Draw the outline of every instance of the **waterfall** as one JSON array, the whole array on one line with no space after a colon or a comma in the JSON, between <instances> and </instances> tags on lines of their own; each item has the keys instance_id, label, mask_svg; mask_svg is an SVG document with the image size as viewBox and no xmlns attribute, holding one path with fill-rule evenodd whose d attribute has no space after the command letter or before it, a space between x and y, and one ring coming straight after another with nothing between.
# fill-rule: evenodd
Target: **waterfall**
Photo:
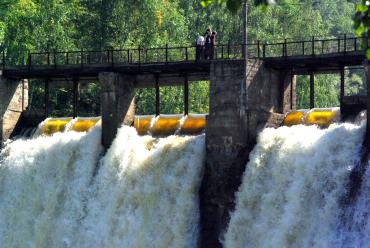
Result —
<instances>
[{"instance_id":1,"label":"waterfall","mask_svg":"<svg viewBox=\"0 0 370 248\"><path fill-rule=\"evenodd\" d=\"M327 129L320 129L315 126L303 126L283 127L276 129L266 129L259 135L258 142L250 156L250 161L243 176L243 181L236 195L236 208L231 214L229 226L223 238L224 246L228 248L250 247L267 248L279 247L290 248L318 247L323 248L336 247L364 247L369 244L369 180L364 184L362 194L355 205L349 211L343 210L343 198L348 191L349 177L351 171L358 161L364 132L364 127L348 124L333 124ZM354 220L351 225L342 227L343 215L354 211Z\"/></svg>"},{"instance_id":2,"label":"waterfall","mask_svg":"<svg viewBox=\"0 0 370 248\"><path fill-rule=\"evenodd\" d=\"M1 247L155 247L194 247L197 240L199 215L198 210L198 189L201 181L204 158L204 135L194 136L171 136L164 138L155 138L148 136L138 136L134 128L126 127L120 128L116 138L111 147L103 157L100 143L101 129L98 124L88 132L80 133L69 131L48 136L41 136L26 140L20 139L7 143L1 153L0 170L0 241ZM94 177L96 165L99 169Z\"/></svg>"}]
</instances>

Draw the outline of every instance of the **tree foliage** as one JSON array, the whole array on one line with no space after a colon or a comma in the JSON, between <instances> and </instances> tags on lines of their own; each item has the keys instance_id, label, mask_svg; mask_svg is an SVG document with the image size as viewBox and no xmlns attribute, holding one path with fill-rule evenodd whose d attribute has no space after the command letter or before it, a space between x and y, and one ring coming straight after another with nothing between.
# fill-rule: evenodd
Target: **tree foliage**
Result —
<instances>
[{"instance_id":1,"label":"tree foliage","mask_svg":"<svg viewBox=\"0 0 370 248\"><path fill-rule=\"evenodd\" d=\"M241 5L243 0L88 0L0 0L0 46L19 61L26 59L19 54L29 50L34 52L54 49L61 50L100 49L162 46L167 44L171 46L193 44L197 36L204 33L209 27L217 31L219 43L235 42L239 44L242 40L243 27ZM249 42L260 40L269 42L285 39L301 39L313 35L318 36L333 37L352 32L352 19L354 4L345 0L277 0L275 4L268 0L248 0L248 36ZM99 113L99 85L92 81L89 85L81 87L80 110L83 115ZM190 111L195 112L208 111L208 86L206 82L190 84ZM162 104L163 113L182 112L182 89L161 88L161 97L167 102ZM64 108L53 107L54 115L70 114L72 110L70 89L62 88L52 88L51 103L63 103ZM155 108L153 90L139 90L137 94L138 111L142 114L153 114ZM31 107L42 108L43 91L42 86L34 81L30 83ZM367 7L357 5L357 10L362 13L355 18L360 21L368 19ZM323 98L317 104L326 106L334 101ZM336 78L319 79L334 84L338 82ZM321 94L319 87L315 94ZM363 28L356 31L368 30L359 24ZM272 5L265 9L266 4ZM298 94L303 94L299 89ZM94 109L88 110L89 106Z\"/></svg>"},{"instance_id":2,"label":"tree foliage","mask_svg":"<svg viewBox=\"0 0 370 248\"><path fill-rule=\"evenodd\" d=\"M361 0L361 3L356 4L356 12L354 18L354 22L355 32L356 36L365 36L370 37L370 1L366 0ZM366 47L366 55L369 60L370 58L370 53L369 42L370 41L366 40L366 44L364 44Z\"/></svg>"}]
</instances>

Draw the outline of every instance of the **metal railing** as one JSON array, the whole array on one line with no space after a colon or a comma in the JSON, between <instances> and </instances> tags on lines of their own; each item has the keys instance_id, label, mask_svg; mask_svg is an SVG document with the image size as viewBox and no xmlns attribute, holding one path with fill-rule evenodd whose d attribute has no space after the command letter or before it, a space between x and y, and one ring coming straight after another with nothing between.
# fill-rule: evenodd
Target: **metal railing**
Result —
<instances>
[{"instance_id":1,"label":"metal railing","mask_svg":"<svg viewBox=\"0 0 370 248\"><path fill-rule=\"evenodd\" d=\"M54 51L40 52L20 51L16 53L8 53L3 49L0 65L4 71L8 67L22 67L30 70L37 66L50 66L56 68L62 65L77 65L81 67L95 65L105 65L113 67L119 64L133 64L137 65L162 63L165 64L175 62L190 62L196 60L196 46L186 46L170 47L167 45L163 47L151 48L112 49L101 51L79 50L81 51ZM286 39L281 42L275 42L271 43L256 41L258 42L248 44L248 57L265 59L268 58L286 58L294 56L313 56L335 54L341 54L345 55L348 53L364 51L364 45L367 41L367 37L349 37L345 35L343 37L324 39L317 39L314 37L308 40L290 41ZM243 59L243 45L229 43L225 44L218 44L215 48L215 54L213 59L220 60Z\"/></svg>"}]
</instances>

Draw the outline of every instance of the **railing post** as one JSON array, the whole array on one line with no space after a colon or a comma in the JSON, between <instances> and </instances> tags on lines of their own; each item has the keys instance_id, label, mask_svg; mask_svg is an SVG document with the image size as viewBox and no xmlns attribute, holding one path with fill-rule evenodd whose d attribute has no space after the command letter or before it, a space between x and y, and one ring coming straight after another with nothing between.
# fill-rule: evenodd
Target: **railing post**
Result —
<instances>
[{"instance_id":1,"label":"railing post","mask_svg":"<svg viewBox=\"0 0 370 248\"><path fill-rule=\"evenodd\" d=\"M50 65L50 52L48 48L47 57L47 64Z\"/></svg>"},{"instance_id":2,"label":"railing post","mask_svg":"<svg viewBox=\"0 0 370 248\"><path fill-rule=\"evenodd\" d=\"M264 42L263 47L263 58L267 57L266 56L266 45Z\"/></svg>"},{"instance_id":3,"label":"railing post","mask_svg":"<svg viewBox=\"0 0 370 248\"><path fill-rule=\"evenodd\" d=\"M344 34L344 56L346 54L347 46L347 36L348 35Z\"/></svg>"},{"instance_id":4,"label":"railing post","mask_svg":"<svg viewBox=\"0 0 370 248\"><path fill-rule=\"evenodd\" d=\"M165 63L168 63L168 44L166 44L165 51Z\"/></svg>"},{"instance_id":5,"label":"railing post","mask_svg":"<svg viewBox=\"0 0 370 248\"><path fill-rule=\"evenodd\" d=\"M82 68L83 66L83 47L80 52L81 59L80 63Z\"/></svg>"},{"instance_id":6,"label":"railing post","mask_svg":"<svg viewBox=\"0 0 370 248\"><path fill-rule=\"evenodd\" d=\"M224 46L222 43L221 48L221 59L224 59Z\"/></svg>"},{"instance_id":7,"label":"railing post","mask_svg":"<svg viewBox=\"0 0 370 248\"><path fill-rule=\"evenodd\" d=\"M257 40L257 57L260 58L260 40Z\"/></svg>"},{"instance_id":8,"label":"railing post","mask_svg":"<svg viewBox=\"0 0 370 248\"><path fill-rule=\"evenodd\" d=\"M139 44L138 51L138 57L139 61L138 62L140 66L141 64L141 48Z\"/></svg>"},{"instance_id":9,"label":"railing post","mask_svg":"<svg viewBox=\"0 0 370 248\"><path fill-rule=\"evenodd\" d=\"M321 40L321 54L324 54L324 40Z\"/></svg>"},{"instance_id":10,"label":"railing post","mask_svg":"<svg viewBox=\"0 0 370 248\"><path fill-rule=\"evenodd\" d=\"M356 53L357 49L357 37L354 37L354 50Z\"/></svg>"},{"instance_id":11,"label":"railing post","mask_svg":"<svg viewBox=\"0 0 370 248\"><path fill-rule=\"evenodd\" d=\"M337 52L340 53L340 38L337 38L337 42L338 48Z\"/></svg>"},{"instance_id":12,"label":"railing post","mask_svg":"<svg viewBox=\"0 0 370 248\"><path fill-rule=\"evenodd\" d=\"M57 67L56 56L56 49L54 49L53 52L54 65L54 69L58 68Z\"/></svg>"},{"instance_id":13,"label":"railing post","mask_svg":"<svg viewBox=\"0 0 370 248\"><path fill-rule=\"evenodd\" d=\"M114 65L114 51L112 47L111 54L111 66L113 69Z\"/></svg>"},{"instance_id":14,"label":"railing post","mask_svg":"<svg viewBox=\"0 0 370 248\"><path fill-rule=\"evenodd\" d=\"M185 47L186 62L187 60L188 62L188 47Z\"/></svg>"},{"instance_id":15,"label":"railing post","mask_svg":"<svg viewBox=\"0 0 370 248\"><path fill-rule=\"evenodd\" d=\"M302 54L304 57L305 53L305 41L303 41L302 44Z\"/></svg>"},{"instance_id":16,"label":"railing post","mask_svg":"<svg viewBox=\"0 0 370 248\"><path fill-rule=\"evenodd\" d=\"M284 46L283 44L284 48L283 50L284 52L284 57L287 57L287 40L285 37L284 42Z\"/></svg>"},{"instance_id":17,"label":"railing post","mask_svg":"<svg viewBox=\"0 0 370 248\"><path fill-rule=\"evenodd\" d=\"M68 66L69 62L69 52L66 52L66 63Z\"/></svg>"},{"instance_id":18,"label":"railing post","mask_svg":"<svg viewBox=\"0 0 370 248\"><path fill-rule=\"evenodd\" d=\"M312 36L312 56L316 55L315 54L315 38L316 37Z\"/></svg>"},{"instance_id":19,"label":"railing post","mask_svg":"<svg viewBox=\"0 0 370 248\"><path fill-rule=\"evenodd\" d=\"M28 51L28 72L32 71L31 70L31 61L32 63L31 53L32 52Z\"/></svg>"},{"instance_id":20,"label":"railing post","mask_svg":"<svg viewBox=\"0 0 370 248\"><path fill-rule=\"evenodd\" d=\"M130 63L130 49L127 49L127 63Z\"/></svg>"},{"instance_id":21,"label":"railing post","mask_svg":"<svg viewBox=\"0 0 370 248\"><path fill-rule=\"evenodd\" d=\"M228 44L227 50L228 58L229 60L230 58L230 41L229 39Z\"/></svg>"},{"instance_id":22,"label":"railing post","mask_svg":"<svg viewBox=\"0 0 370 248\"><path fill-rule=\"evenodd\" d=\"M5 69L6 61L5 50L5 48L2 53L2 64L3 72Z\"/></svg>"}]
</instances>

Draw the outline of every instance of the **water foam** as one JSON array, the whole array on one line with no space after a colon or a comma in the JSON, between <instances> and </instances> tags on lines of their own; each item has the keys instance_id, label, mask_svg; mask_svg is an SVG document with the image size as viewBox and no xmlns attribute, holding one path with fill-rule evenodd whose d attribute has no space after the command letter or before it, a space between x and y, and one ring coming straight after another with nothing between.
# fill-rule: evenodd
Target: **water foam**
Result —
<instances>
[{"instance_id":1,"label":"water foam","mask_svg":"<svg viewBox=\"0 0 370 248\"><path fill-rule=\"evenodd\" d=\"M251 247L267 248L278 247L342 247L338 242L337 221L341 216L341 198L346 195L350 171L358 160L365 128L349 124L335 124L326 129L320 129L315 126L303 126L283 127L276 129L265 129L259 136L258 143L250 156L250 161L244 174L243 181L236 196L236 209L231 215L229 226L224 238L224 246L228 248ZM361 235L369 235L362 231Z\"/></svg>"},{"instance_id":2,"label":"water foam","mask_svg":"<svg viewBox=\"0 0 370 248\"><path fill-rule=\"evenodd\" d=\"M2 247L65 247L67 241L74 235L74 231L79 228L79 220L85 215L84 206L86 199L89 185L91 181L96 162L102 149L100 145L100 127L96 127L87 134L74 132L58 133L50 137L42 137L26 140L16 140L7 144L1 154L2 160L0 166L0 243Z\"/></svg>"},{"instance_id":3,"label":"water foam","mask_svg":"<svg viewBox=\"0 0 370 248\"><path fill-rule=\"evenodd\" d=\"M43 136L28 140L18 140L8 143L1 153L0 172L0 247L157 247L195 247L198 231L198 190L200 183L204 158L204 135L196 136L173 136L156 139L149 136L138 136L134 128L122 127L119 131L117 137L105 156L101 158L100 136L102 131L98 125L88 132L73 132L57 133L51 136ZM100 168L95 178L93 176L95 167L99 163Z\"/></svg>"},{"instance_id":4,"label":"water foam","mask_svg":"<svg viewBox=\"0 0 370 248\"><path fill-rule=\"evenodd\" d=\"M120 130L112 147L101 162L101 168L95 182L91 195L91 200L88 205L89 213L84 224L84 228L80 235L85 236L82 242L75 241L79 247L90 247L95 245L101 247L194 247L197 239L198 215L198 189L200 184L204 154L204 135L193 137L170 136L165 138L155 139L149 136L137 136L135 129L125 127Z\"/></svg>"}]
</instances>

